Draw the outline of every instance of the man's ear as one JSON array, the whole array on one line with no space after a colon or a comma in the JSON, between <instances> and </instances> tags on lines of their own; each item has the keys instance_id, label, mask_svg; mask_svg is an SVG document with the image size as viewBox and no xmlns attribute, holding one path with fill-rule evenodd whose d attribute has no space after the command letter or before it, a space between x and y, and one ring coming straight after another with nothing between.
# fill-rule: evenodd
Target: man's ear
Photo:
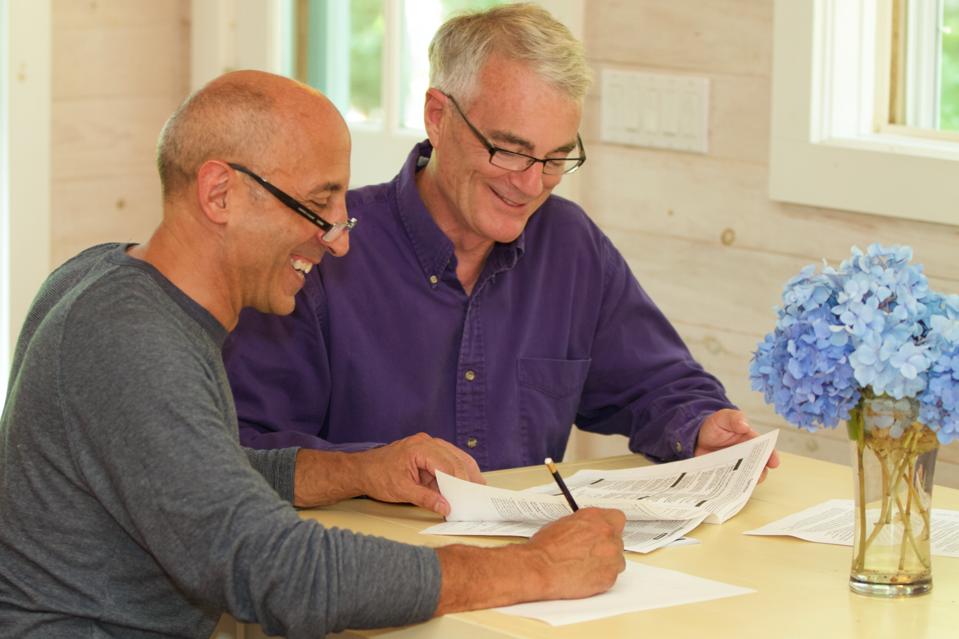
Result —
<instances>
[{"instance_id":1,"label":"man's ear","mask_svg":"<svg viewBox=\"0 0 959 639\"><path fill-rule=\"evenodd\" d=\"M434 88L429 88L426 93L424 112L424 122L427 135L432 146L436 149L440 136L439 134L445 123L445 116L448 110L449 98L438 89Z\"/></svg>"},{"instance_id":2,"label":"man's ear","mask_svg":"<svg viewBox=\"0 0 959 639\"><path fill-rule=\"evenodd\" d=\"M202 164L197 173L197 195L200 207L206 217L215 224L224 224L228 220L229 212L230 197L237 196L231 191L236 185L239 178L238 174L222 161L208 160Z\"/></svg>"}]
</instances>

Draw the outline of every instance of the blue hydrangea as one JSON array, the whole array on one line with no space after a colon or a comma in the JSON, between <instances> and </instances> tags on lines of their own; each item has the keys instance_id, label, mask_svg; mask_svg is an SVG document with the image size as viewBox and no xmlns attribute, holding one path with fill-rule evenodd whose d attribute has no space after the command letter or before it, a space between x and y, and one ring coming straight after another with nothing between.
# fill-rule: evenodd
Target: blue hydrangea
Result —
<instances>
[{"instance_id":1,"label":"blue hydrangea","mask_svg":"<svg viewBox=\"0 0 959 639\"><path fill-rule=\"evenodd\" d=\"M927 390L920 397L920 419L923 423L938 426L937 434L941 443L948 444L959 436L959 348L950 353L941 355L932 367L929 377Z\"/></svg>"},{"instance_id":2,"label":"blue hydrangea","mask_svg":"<svg viewBox=\"0 0 959 639\"><path fill-rule=\"evenodd\" d=\"M874 243L864 252L854 246L851 257L842 262L838 270L825 265L820 272L811 264L786 283L775 329L757 347L750 365L752 388L763 392L766 401L784 418L803 429L813 430L819 426L835 427L859 401L862 389L897 399L919 397L925 423L936 430L944 443L957 436L959 385L959 295L942 295L930 290L921 265L911 264L912 250L906 246L885 247Z\"/></svg>"},{"instance_id":3,"label":"blue hydrangea","mask_svg":"<svg viewBox=\"0 0 959 639\"><path fill-rule=\"evenodd\" d=\"M848 416L849 410L859 401L860 393L849 362L852 342L833 312L840 283L837 273L827 267L822 273L816 273L815 266L809 266L788 282L783 293L784 306L777 311L779 317L775 331L765 337L754 356L749 370L753 389L763 391L766 402L774 405L777 412L792 423L806 430L815 430L818 423L832 428Z\"/></svg>"}]
</instances>

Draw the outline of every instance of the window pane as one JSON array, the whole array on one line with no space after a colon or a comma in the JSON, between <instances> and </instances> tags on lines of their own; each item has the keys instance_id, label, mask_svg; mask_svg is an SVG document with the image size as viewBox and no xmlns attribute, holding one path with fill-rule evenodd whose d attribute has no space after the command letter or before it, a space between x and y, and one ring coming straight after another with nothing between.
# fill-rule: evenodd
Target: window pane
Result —
<instances>
[{"instance_id":1,"label":"window pane","mask_svg":"<svg viewBox=\"0 0 959 639\"><path fill-rule=\"evenodd\" d=\"M423 129L424 96L429 84L429 74L428 45L439 26L448 18L454 14L465 10L482 10L504 3L506 0L407 0L404 4L402 27L400 101L399 110L400 118L399 127L409 129Z\"/></svg>"},{"instance_id":2,"label":"window pane","mask_svg":"<svg viewBox=\"0 0 959 639\"><path fill-rule=\"evenodd\" d=\"M384 33L384 14L381 0L352 0L350 4L349 55L349 106L344 112L348 121L355 122L376 120L381 122L383 118L382 89L382 68Z\"/></svg>"},{"instance_id":3,"label":"window pane","mask_svg":"<svg viewBox=\"0 0 959 639\"><path fill-rule=\"evenodd\" d=\"M959 0L893 0L892 5L892 62L890 72L889 122L919 129L959 131Z\"/></svg>"},{"instance_id":4,"label":"window pane","mask_svg":"<svg viewBox=\"0 0 959 639\"><path fill-rule=\"evenodd\" d=\"M393 123L403 129L423 130L422 114L424 95L428 85L428 44L442 22L455 13L466 10L482 10L504 3L509 0L292 0L292 76L318 88L331 98L349 122L383 122L385 112L397 113L399 122ZM385 48L398 57L399 75L395 97L399 102L387 109L383 93L383 62ZM398 12L400 42L388 41L384 8L386 2Z\"/></svg>"},{"instance_id":5,"label":"window pane","mask_svg":"<svg viewBox=\"0 0 959 639\"><path fill-rule=\"evenodd\" d=\"M351 123L360 122L383 121L382 83L382 67L384 36L384 19L383 0L296 0L294 7L294 73L294 77L323 91Z\"/></svg>"},{"instance_id":6,"label":"window pane","mask_svg":"<svg viewBox=\"0 0 959 639\"><path fill-rule=\"evenodd\" d=\"M959 0L944 0L944 7L942 33L942 56L940 82L941 89L940 96L940 129L955 131L959 131Z\"/></svg>"}]
</instances>

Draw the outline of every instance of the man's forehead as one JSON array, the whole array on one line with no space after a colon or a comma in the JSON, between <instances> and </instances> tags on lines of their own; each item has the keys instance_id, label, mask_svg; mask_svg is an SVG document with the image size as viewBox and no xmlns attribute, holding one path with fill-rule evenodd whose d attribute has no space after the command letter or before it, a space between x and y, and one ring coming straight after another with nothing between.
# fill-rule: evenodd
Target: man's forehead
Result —
<instances>
[{"instance_id":1,"label":"man's forehead","mask_svg":"<svg viewBox=\"0 0 959 639\"><path fill-rule=\"evenodd\" d=\"M546 152L571 150L576 147L581 118L581 111L578 102L564 96L540 96L535 99L501 100L491 99L486 101L481 95L474 102L470 112L480 117L484 133L494 142L516 146L531 151L536 148Z\"/></svg>"},{"instance_id":2,"label":"man's forehead","mask_svg":"<svg viewBox=\"0 0 959 639\"><path fill-rule=\"evenodd\" d=\"M309 189L309 193L327 193L343 191L348 187L350 172L350 165L349 154L340 153L334 157L330 155L319 155L304 164L299 170L303 178L303 183Z\"/></svg>"},{"instance_id":3,"label":"man's forehead","mask_svg":"<svg viewBox=\"0 0 959 639\"><path fill-rule=\"evenodd\" d=\"M542 140L526 137L522 134L507 130L493 129L488 133L493 142L521 148L531 153L539 148L547 152L564 152L573 150L577 145L576 130L566 139L554 135L548 140L544 138Z\"/></svg>"}]
</instances>

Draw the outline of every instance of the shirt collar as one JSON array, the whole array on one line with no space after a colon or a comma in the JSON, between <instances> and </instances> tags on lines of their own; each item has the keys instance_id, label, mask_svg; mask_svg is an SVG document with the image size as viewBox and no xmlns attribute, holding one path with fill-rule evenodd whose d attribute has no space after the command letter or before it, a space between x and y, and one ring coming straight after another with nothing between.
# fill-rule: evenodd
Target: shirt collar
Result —
<instances>
[{"instance_id":1,"label":"shirt collar","mask_svg":"<svg viewBox=\"0 0 959 639\"><path fill-rule=\"evenodd\" d=\"M397 190L396 201L398 214L427 280L432 276L440 276L451 264L455 266L454 249L452 243L435 223L420 196L415 179L416 172L427 164L433 150L430 141L426 140L414 146L397 178ZM488 259L485 272L490 274L513 268L524 253L526 230L517 239L508 244L495 244Z\"/></svg>"}]
</instances>

